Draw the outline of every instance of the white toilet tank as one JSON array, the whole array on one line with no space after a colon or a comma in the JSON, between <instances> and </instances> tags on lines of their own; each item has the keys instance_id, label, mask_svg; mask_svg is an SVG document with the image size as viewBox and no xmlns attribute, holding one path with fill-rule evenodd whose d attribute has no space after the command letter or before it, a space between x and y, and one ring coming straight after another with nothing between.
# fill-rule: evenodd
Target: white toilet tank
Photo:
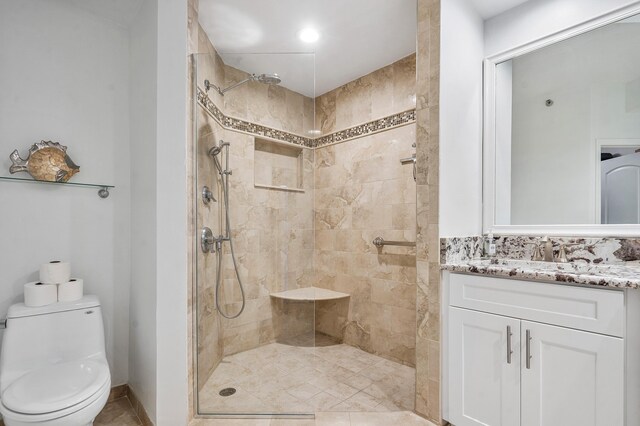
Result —
<instances>
[{"instance_id":1,"label":"white toilet tank","mask_svg":"<svg viewBox=\"0 0 640 426\"><path fill-rule=\"evenodd\" d=\"M73 360L89 358L106 361L103 322L99 299L95 295L86 295L83 299L73 302L60 302L40 307L27 307L22 303L11 305L7 315L7 328L4 333L0 358L0 391L4 391L14 380L29 371L49 365Z\"/></svg>"}]
</instances>

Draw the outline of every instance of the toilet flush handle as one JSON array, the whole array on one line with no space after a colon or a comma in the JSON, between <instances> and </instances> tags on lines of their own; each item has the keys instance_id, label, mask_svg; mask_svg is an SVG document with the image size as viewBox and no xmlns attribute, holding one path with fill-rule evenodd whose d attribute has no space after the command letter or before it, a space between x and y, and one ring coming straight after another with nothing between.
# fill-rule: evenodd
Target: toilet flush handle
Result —
<instances>
[{"instance_id":1,"label":"toilet flush handle","mask_svg":"<svg viewBox=\"0 0 640 426\"><path fill-rule=\"evenodd\" d=\"M2 318L4 319L0 319L0 329L6 329L7 327L7 318Z\"/></svg>"}]
</instances>

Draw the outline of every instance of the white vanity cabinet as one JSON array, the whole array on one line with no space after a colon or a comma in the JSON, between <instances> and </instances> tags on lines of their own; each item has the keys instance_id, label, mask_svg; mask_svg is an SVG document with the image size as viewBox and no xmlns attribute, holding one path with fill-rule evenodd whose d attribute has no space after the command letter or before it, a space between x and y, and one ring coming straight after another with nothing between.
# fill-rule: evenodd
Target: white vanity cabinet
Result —
<instances>
[{"instance_id":1,"label":"white vanity cabinet","mask_svg":"<svg viewBox=\"0 0 640 426\"><path fill-rule=\"evenodd\" d=\"M558 425L570 426L575 425L613 426L624 424L624 343L622 339L593 333L525 321L521 321L521 331L522 347L525 348L527 332L530 336L529 365L526 359L526 349L523 349L521 367L521 426Z\"/></svg>"},{"instance_id":2,"label":"white vanity cabinet","mask_svg":"<svg viewBox=\"0 0 640 426\"><path fill-rule=\"evenodd\" d=\"M640 426L638 390L640 383L636 359L640 359L637 336L627 336L627 310L639 300L635 293L630 299L625 291L516 280L486 276L443 272L443 289L443 336L443 411L445 419L457 426L555 426Z\"/></svg>"},{"instance_id":3,"label":"white vanity cabinet","mask_svg":"<svg viewBox=\"0 0 640 426\"><path fill-rule=\"evenodd\" d=\"M449 356L451 373L449 380L452 412L449 421L458 426L474 425L487 425L506 426L520 424L520 386L521 378L519 349L517 345L520 339L520 321L506 317L452 307L450 311L449 322L450 337ZM518 335L511 334L511 348L514 349L509 360L507 351L510 332Z\"/></svg>"}]
</instances>

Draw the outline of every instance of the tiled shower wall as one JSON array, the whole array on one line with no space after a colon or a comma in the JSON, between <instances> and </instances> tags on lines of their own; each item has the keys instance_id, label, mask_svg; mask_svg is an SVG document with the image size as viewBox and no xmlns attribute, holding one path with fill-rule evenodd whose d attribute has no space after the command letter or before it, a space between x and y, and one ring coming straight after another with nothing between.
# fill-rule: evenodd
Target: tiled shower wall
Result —
<instances>
[{"instance_id":1,"label":"tiled shower wall","mask_svg":"<svg viewBox=\"0 0 640 426\"><path fill-rule=\"evenodd\" d=\"M348 344L408 365L415 365L415 302L416 288L415 249L389 246L379 249L371 243L377 235L389 240L415 241L415 184L411 165L401 165L400 158L411 157L415 140L415 123L367 136L317 148L315 168L315 258L316 286L350 294L350 298L337 301L316 303L316 330L343 340ZM403 111L415 108L415 54L338 88L316 99L317 115L323 134L345 129Z\"/></svg>"},{"instance_id":2,"label":"tiled shower wall","mask_svg":"<svg viewBox=\"0 0 640 426\"><path fill-rule=\"evenodd\" d=\"M440 0L418 0L417 75L417 205L417 299L416 370L416 412L439 424L441 423L440 400L440 291L439 240L439 155L440 19Z\"/></svg>"},{"instance_id":3,"label":"tiled shower wall","mask_svg":"<svg viewBox=\"0 0 640 426\"><path fill-rule=\"evenodd\" d=\"M303 148L302 171L302 192L254 187L256 170L269 165L254 162L254 136L227 127L217 138L206 141L209 148L220 140L231 143L229 168L234 172L230 179L229 206L235 253L246 296L245 311L236 319L219 318L219 334L224 356L272 342L277 335L288 330L278 329L279 323L274 322L274 312L279 307L271 301L269 293L312 285L313 264L310 260L313 254L313 149ZM280 86L269 86L256 82L249 82L221 96L211 89L207 95L225 115L296 134L302 135L313 127L314 105L311 99ZM246 78L247 74L224 64L200 26L198 32L199 51L209 53L198 58L198 87L203 88L205 77L218 87L226 87ZM236 314L241 308L241 295L228 245L225 245L222 274L221 308L229 314ZM215 325L206 319L210 310L214 310L215 264L215 255L208 253L205 279L198 282L206 290L206 303L212 307L199 311L199 318L206 329L199 330L207 341L209 335L216 335ZM219 354L214 343L210 341L199 350L199 364L215 365ZM202 126L220 126L212 116L199 106L199 131ZM211 159L202 151L197 161L211 164L209 173L217 176ZM224 232L223 215L216 227L209 225L216 235ZM220 208L223 194L219 191L219 197L213 208Z\"/></svg>"},{"instance_id":4,"label":"tiled shower wall","mask_svg":"<svg viewBox=\"0 0 640 426\"><path fill-rule=\"evenodd\" d=\"M412 54L394 63L339 87L316 98L316 121L319 129L323 135L365 123L400 112L415 109L416 105L416 92L415 88L416 74L416 55Z\"/></svg>"},{"instance_id":5,"label":"tiled shower wall","mask_svg":"<svg viewBox=\"0 0 640 426\"><path fill-rule=\"evenodd\" d=\"M254 187L254 167L266 167L254 162L254 136L228 130L225 133L226 141L231 143L230 167L233 172L230 181L229 205L233 240L240 273L246 296L246 307L241 316L232 320L223 319L224 355L240 352L271 342L289 331L282 329L276 321L278 305L273 302L269 293L313 285L313 258L313 149L303 148L303 192ZM222 296L224 310L231 313L239 312L241 297L231 257L227 250L224 257L223 271L224 285Z\"/></svg>"}]
</instances>

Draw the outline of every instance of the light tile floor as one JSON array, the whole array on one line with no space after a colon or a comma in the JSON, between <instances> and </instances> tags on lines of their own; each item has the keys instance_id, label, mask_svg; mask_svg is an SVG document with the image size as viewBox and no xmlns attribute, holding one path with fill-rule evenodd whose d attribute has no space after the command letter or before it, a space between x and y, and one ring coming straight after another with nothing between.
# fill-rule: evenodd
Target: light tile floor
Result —
<instances>
[{"instance_id":1,"label":"light tile floor","mask_svg":"<svg viewBox=\"0 0 640 426\"><path fill-rule=\"evenodd\" d=\"M275 343L225 357L199 392L199 412L204 413L252 414L265 413L367 412L412 411L414 407L415 383L415 369L382 358L350 346L331 342L330 344L308 347ZM221 390L232 386L237 391L234 395L225 397L218 395Z\"/></svg>"},{"instance_id":2,"label":"light tile floor","mask_svg":"<svg viewBox=\"0 0 640 426\"><path fill-rule=\"evenodd\" d=\"M435 426L434 424L422 418L411 412L354 412L350 413L344 412L320 412L315 414L315 419L306 420L296 419L285 420L281 419L263 419L257 420L235 419L196 419L191 422L189 426L306 426L395 426L399 425L404 426Z\"/></svg>"}]
</instances>

